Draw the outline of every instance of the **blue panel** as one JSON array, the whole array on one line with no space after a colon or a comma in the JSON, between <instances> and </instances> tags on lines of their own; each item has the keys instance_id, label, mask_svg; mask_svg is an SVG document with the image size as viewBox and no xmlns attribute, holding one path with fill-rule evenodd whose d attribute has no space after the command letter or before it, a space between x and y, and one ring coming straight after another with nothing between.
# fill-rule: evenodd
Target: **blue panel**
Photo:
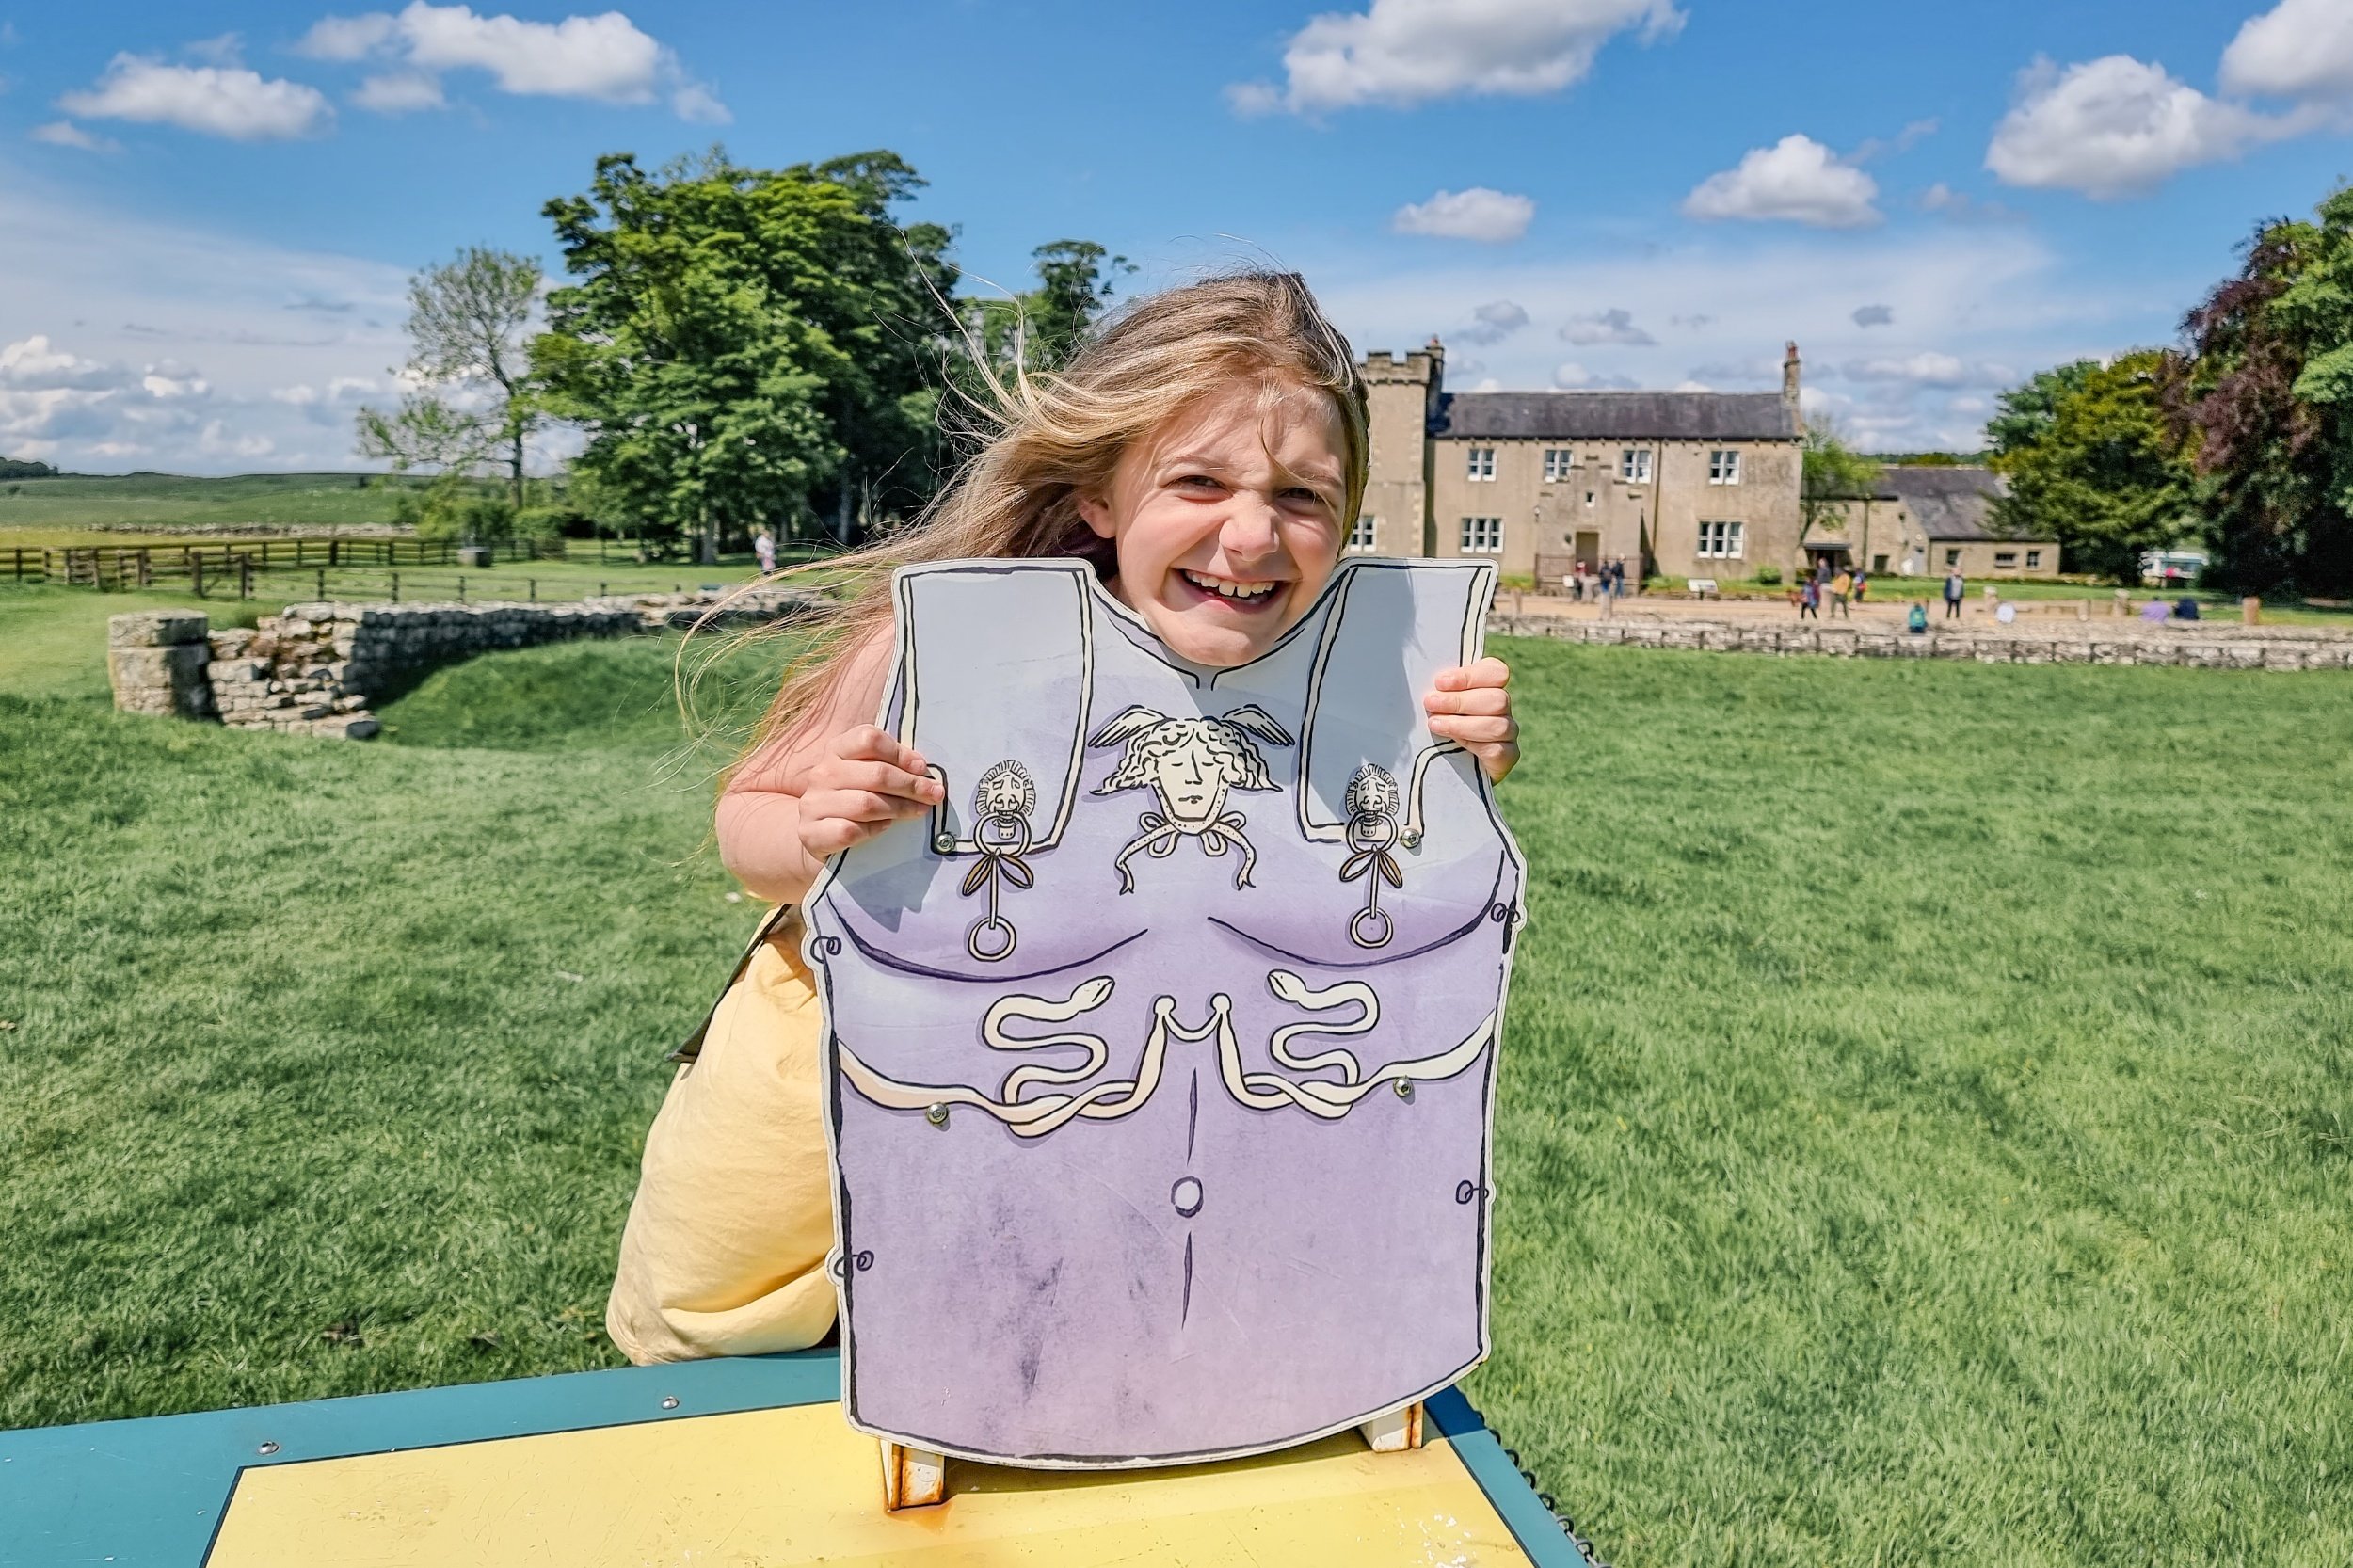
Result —
<instances>
[{"instance_id":1,"label":"blue panel","mask_svg":"<svg viewBox=\"0 0 2353 1568\"><path fill-rule=\"evenodd\" d=\"M1504 1452L1500 1443L1458 1389L1449 1388L1432 1397L1425 1404L1426 1415L1444 1434L1536 1568L1586 1568L1586 1560Z\"/></svg>"},{"instance_id":2,"label":"blue panel","mask_svg":"<svg viewBox=\"0 0 2353 1568\"><path fill-rule=\"evenodd\" d=\"M127 1568L199 1568L240 1468L830 1401L840 1391L838 1356L828 1350L786 1355L683 1363L273 1406L0 1433L0 1564L9 1568L112 1563Z\"/></svg>"}]
</instances>

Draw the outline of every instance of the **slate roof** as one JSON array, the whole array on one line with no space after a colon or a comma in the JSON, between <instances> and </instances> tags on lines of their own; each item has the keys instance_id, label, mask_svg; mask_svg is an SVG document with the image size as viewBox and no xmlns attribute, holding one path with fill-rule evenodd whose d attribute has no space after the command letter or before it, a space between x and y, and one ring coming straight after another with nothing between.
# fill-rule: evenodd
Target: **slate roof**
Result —
<instances>
[{"instance_id":1,"label":"slate roof","mask_svg":"<svg viewBox=\"0 0 2353 1568\"><path fill-rule=\"evenodd\" d=\"M1800 435L1796 421L1778 392L1752 393L1646 392L1496 392L1444 394L1432 434L1437 438L1579 440L1795 440Z\"/></svg>"},{"instance_id":2,"label":"slate roof","mask_svg":"<svg viewBox=\"0 0 2353 1568\"><path fill-rule=\"evenodd\" d=\"M1930 540L1979 542L2009 538L1991 528L1992 503L2008 492L2005 479L1984 468L1888 465L1882 469L1880 494L1901 502Z\"/></svg>"}]
</instances>

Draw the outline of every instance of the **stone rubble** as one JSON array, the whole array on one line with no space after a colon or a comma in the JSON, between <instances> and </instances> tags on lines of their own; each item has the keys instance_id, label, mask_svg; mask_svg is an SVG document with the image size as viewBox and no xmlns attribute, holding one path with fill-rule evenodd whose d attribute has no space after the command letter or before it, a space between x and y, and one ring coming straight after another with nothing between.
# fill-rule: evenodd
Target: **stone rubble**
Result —
<instances>
[{"instance_id":1,"label":"stone rubble","mask_svg":"<svg viewBox=\"0 0 2353 1568\"><path fill-rule=\"evenodd\" d=\"M604 638L671 630L735 628L790 618L819 600L808 589L770 587L741 592L616 596L561 603L300 603L261 620L257 629L210 632L203 614L180 610L113 616L109 629L109 666L118 708L127 712L217 720L231 727L362 740L381 729L370 708L373 694L431 667L484 652L587 637Z\"/></svg>"}]
</instances>

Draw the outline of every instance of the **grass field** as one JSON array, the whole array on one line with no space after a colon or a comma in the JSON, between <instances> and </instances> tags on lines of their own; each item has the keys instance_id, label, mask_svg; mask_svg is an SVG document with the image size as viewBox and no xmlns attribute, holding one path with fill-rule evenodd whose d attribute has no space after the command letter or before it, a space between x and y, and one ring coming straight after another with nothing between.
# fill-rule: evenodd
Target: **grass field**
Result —
<instances>
[{"instance_id":1,"label":"grass field","mask_svg":"<svg viewBox=\"0 0 2353 1568\"><path fill-rule=\"evenodd\" d=\"M1529 757L1503 797L1531 862L1531 911L1508 1032L1497 1151L1496 1356L1468 1392L1607 1554L1623 1564L2345 1563L2353 1542L2353 682L2337 676L1778 659L1513 644ZM703 851L711 753L680 760L665 711L670 645L654 641L535 649L441 671L387 712L389 744L309 742L110 715L87 670L19 678L0 699L0 1425L86 1419L610 1364L597 1323L640 1136L665 1080L658 1054L697 1018L755 918ZM765 685L753 656L718 705L740 715Z\"/></svg>"},{"instance_id":2,"label":"grass field","mask_svg":"<svg viewBox=\"0 0 2353 1568\"><path fill-rule=\"evenodd\" d=\"M0 481L0 544L57 546L128 542L122 533L94 531L93 523L175 527L250 524L339 526L391 523L395 495L390 480L372 474L363 489L355 473L300 473L203 477L140 473Z\"/></svg>"}]
</instances>

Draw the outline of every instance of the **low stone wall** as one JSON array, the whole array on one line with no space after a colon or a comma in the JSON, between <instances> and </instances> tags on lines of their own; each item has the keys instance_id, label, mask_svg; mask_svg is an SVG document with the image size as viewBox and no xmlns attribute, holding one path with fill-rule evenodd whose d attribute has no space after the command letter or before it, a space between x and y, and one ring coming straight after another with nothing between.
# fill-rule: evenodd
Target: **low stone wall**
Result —
<instances>
[{"instance_id":1,"label":"low stone wall","mask_svg":"<svg viewBox=\"0 0 2353 1568\"><path fill-rule=\"evenodd\" d=\"M2294 670L2353 668L2353 638L2297 633L2294 628L2274 627L2128 634L2121 629L2105 634L2088 630L2077 635L1931 631L1919 634L1892 631L1779 627L1689 620L1615 622L1501 614L1490 616L1490 632L1585 643L1787 655L1937 659L1993 664L2073 664Z\"/></svg>"},{"instance_id":2,"label":"low stone wall","mask_svg":"<svg viewBox=\"0 0 2353 1568\"><path fill-rule=\"evenodd\" d=\"M778 588L742 593L611 597L568 603L407 604L307 603L262 620L257 629L208 632L207 616L193 611L151 612L112 617L109 629L109 666L117 707L127 712L218 720L229 726L363 740L379 730L370 706L381 694L434 666L485 652L588 637L600 638L705 626L737 627L789 618L815 601L807 590Z\"/></svg>"}]
</instances>

